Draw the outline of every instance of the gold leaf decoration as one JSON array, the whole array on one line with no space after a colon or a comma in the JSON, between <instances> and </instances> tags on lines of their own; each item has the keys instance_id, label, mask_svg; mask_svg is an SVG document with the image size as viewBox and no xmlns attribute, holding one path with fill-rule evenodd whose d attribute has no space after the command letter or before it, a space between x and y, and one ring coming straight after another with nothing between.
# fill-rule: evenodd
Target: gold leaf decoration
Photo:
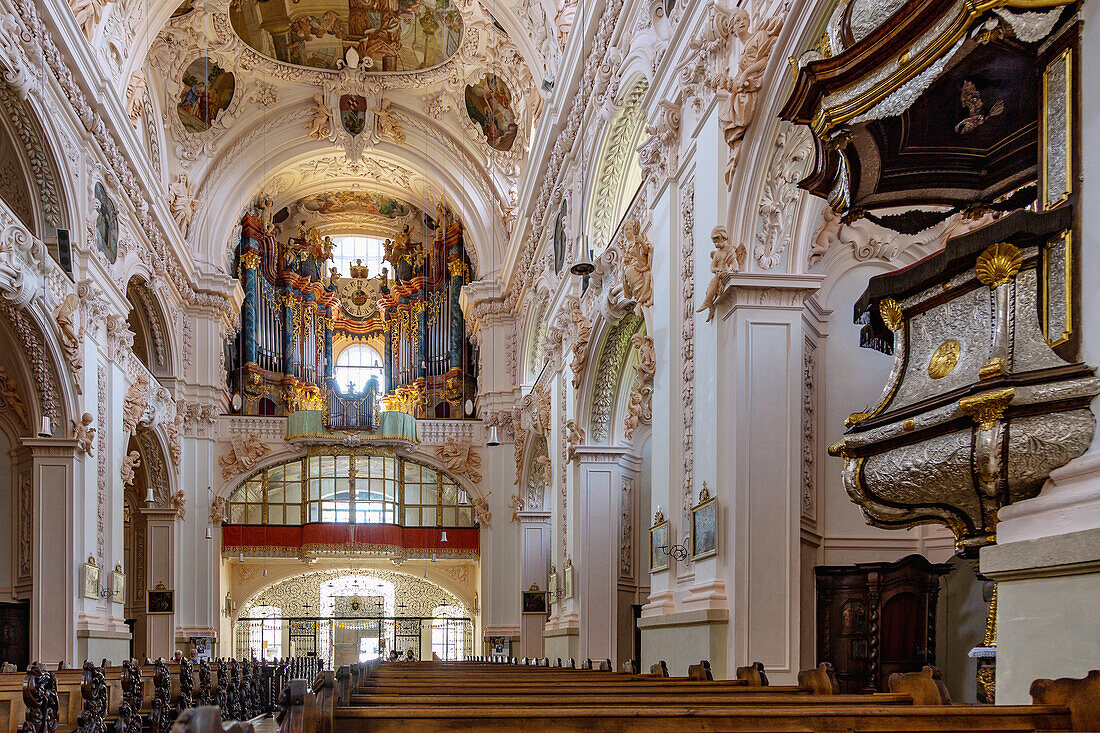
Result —
<instances>
[{"instance_id":1,"label":"gold leaf decoration","mask_svg":"<svg viewBox=\"0 0 1100 733\"><path fill-rule=\"evenodd\" d=\"M959 342L953 339L949 339L941 344L931 356L928 366L928 374L933 379L939 379L948 375L956 367L961 350Z\"/></svg>"},{"instance_id":2,"label":"gold leaf decoration","mask_svg":"<svg viewBox=\"0 0 1100 733\"><path fill-rule=\"evenodd\" d=\"M882 319L885 324L892 332L898 330L904 321L904 316L900 304L895 300L888 297L880 301L879 306L879 312Z\"/></svg>"},{"instance_id":3,"label":"gold leaf decoration","mask_svg":"<svg viewBox=\"0 0 1100 733\"><path fill-rule=\"evenodd\" d=\"M990 246L978 257L975 268L977 278L982 284L995 288L1012 280L1020 270L1023 260L1020 250L1012 244L1006 243L999 243Z\"/></svg>"}]
</instances>

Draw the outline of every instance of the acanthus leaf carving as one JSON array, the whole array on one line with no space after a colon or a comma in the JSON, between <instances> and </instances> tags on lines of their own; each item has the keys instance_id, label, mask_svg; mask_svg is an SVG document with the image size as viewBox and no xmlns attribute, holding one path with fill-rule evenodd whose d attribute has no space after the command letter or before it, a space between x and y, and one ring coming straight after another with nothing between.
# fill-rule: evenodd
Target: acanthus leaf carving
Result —
<instances>
[{"instance_id":1,"label":"acanthus leaf carving","mask_svg":"<svg viewBox=\"0 0 1100 733\"><path fill-rule=\"evenodd\" d=\"M632 439L639 425L652 421L652 405L653 377L655 372L656 360L653 338L638 332L631 337L631 342L639 354L639 362L634 366L635 374L628 399L628 412L625 419L624 436L628 439Z\"/></svg>"},{"instance_id":2,"label":"acanthus leaf carving","mask_svg":"<svg viewBox=\"0 0 1100 733\"><path fill-rule=\"evenodd\" d=\"M230 436L231 445L229 452L218 457L218 462L221 469L223 479L227 480L236 475L245 473L255 467L262 458L271 452L270 447L259 439L256 433L249 433L246 437Z\"/></svg>"}]
</instances>

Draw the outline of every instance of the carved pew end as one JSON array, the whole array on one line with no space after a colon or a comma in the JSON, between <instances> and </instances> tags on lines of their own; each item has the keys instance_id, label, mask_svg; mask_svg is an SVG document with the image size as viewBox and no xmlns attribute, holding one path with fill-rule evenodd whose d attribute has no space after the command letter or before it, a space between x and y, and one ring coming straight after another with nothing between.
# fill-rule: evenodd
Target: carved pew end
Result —
<instances>
[{"instance_id":1,"label":"carved pew end","mask_svg":"<svg viewBox=\"0 0 1100 733\"><path fill-rule=\"evenodd\" d=\"M769 684L762 662L757 661L747 666L737 668L735 672L735 679L745 680L749 686L768 686Z\"/></svg>"},{"instance_id":2,"label":"carved pew end","mask_svg":"<svg viewBox=\"0 0 1100 733\"><path fill-rule=\"evenodd\" d=\"M701 660L699 664L695 665L689 665L687 672L687 679L699 681L709 681L713 680L711 668L709 660Z\"/></svg>"},{"instance_id":3,"label":"carved pew end","mask_svg":"<svg viewBox=\"0 0 1100 733\"><path fill-rule=\"evenodd\" d=\"M1100 670L1092 670L1082 679L1071 678L1047 679L1038 679L1033 682L1029 691L1034 704L1054 704L1066 706L1070 711L1072 731L1089 731L1100 730Z\"/></svg>"},{"instance_id":4,"label":"carved pew end","mask_svg":"<svg viewBox=\"0 0 1100 733\"><path fill-rule=\"evenodd\" d=\"M815 668L800 671L797 677L798 685L809 690L813 695L834 695L839 694L839 685L832 664L828 662L823 662Z\"/></svg>"},{"instance_id":5,"label":"carved pew end","mask_svg":"<svg viewBox=\"0 0 1100 733\"><path fill-rule=\"evenodd\" d=\"M920 672L891 674L887 681L887 687L890 692L907 694L911 696L915 705L951 705L950 695L942 679L942 673L938 668L931 666L924 666Z\"/></svg>"}]
</instances>

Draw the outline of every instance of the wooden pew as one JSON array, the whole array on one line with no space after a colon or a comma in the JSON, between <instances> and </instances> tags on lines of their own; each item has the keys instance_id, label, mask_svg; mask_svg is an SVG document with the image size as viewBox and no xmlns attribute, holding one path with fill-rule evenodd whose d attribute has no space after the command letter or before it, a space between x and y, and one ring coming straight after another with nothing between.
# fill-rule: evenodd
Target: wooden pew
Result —
<instances>
[{"instance_id":1,"label":"wooden pew","mask_svg":"<svg viewBox=\"0 0 1100 733\"><path fill-rule=\"evenodd\" d=\"M835 681L826 667L804 672L800 686L767 686L761 668L751 664L739 682L707 681L698 664L692 680L525 665L497 666L494 673L481 663L369 664L335 672L331 679L319 678L311 691L304 681L296 681L284 693L279 717L282 733L333 731L344 733L523 730L527 733L609 730L624 733L654 733L658 731L872 731L1026 731L1071 729L1070 709L1064 704L1021 706L914 705L910 694L862 695L833 695Z\"/></svg>"}]
</instances>

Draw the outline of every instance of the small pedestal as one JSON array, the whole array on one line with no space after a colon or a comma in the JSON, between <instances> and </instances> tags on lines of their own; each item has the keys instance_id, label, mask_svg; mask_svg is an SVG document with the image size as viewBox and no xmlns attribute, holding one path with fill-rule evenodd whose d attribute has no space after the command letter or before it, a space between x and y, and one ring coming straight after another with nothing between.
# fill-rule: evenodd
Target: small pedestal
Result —
<instances>
[{"instance_id":1,"label":"small pedestal","mask_svg":"<svg viewBox=\"0 0 1100 733\"><path fill-rule=\"evenodd\" d=\"M995 704L996 651L996 647L978 646L971 649L968 653L969 657L977 660L977 702L983 704Z\"/></svg>"}]
</instances>

